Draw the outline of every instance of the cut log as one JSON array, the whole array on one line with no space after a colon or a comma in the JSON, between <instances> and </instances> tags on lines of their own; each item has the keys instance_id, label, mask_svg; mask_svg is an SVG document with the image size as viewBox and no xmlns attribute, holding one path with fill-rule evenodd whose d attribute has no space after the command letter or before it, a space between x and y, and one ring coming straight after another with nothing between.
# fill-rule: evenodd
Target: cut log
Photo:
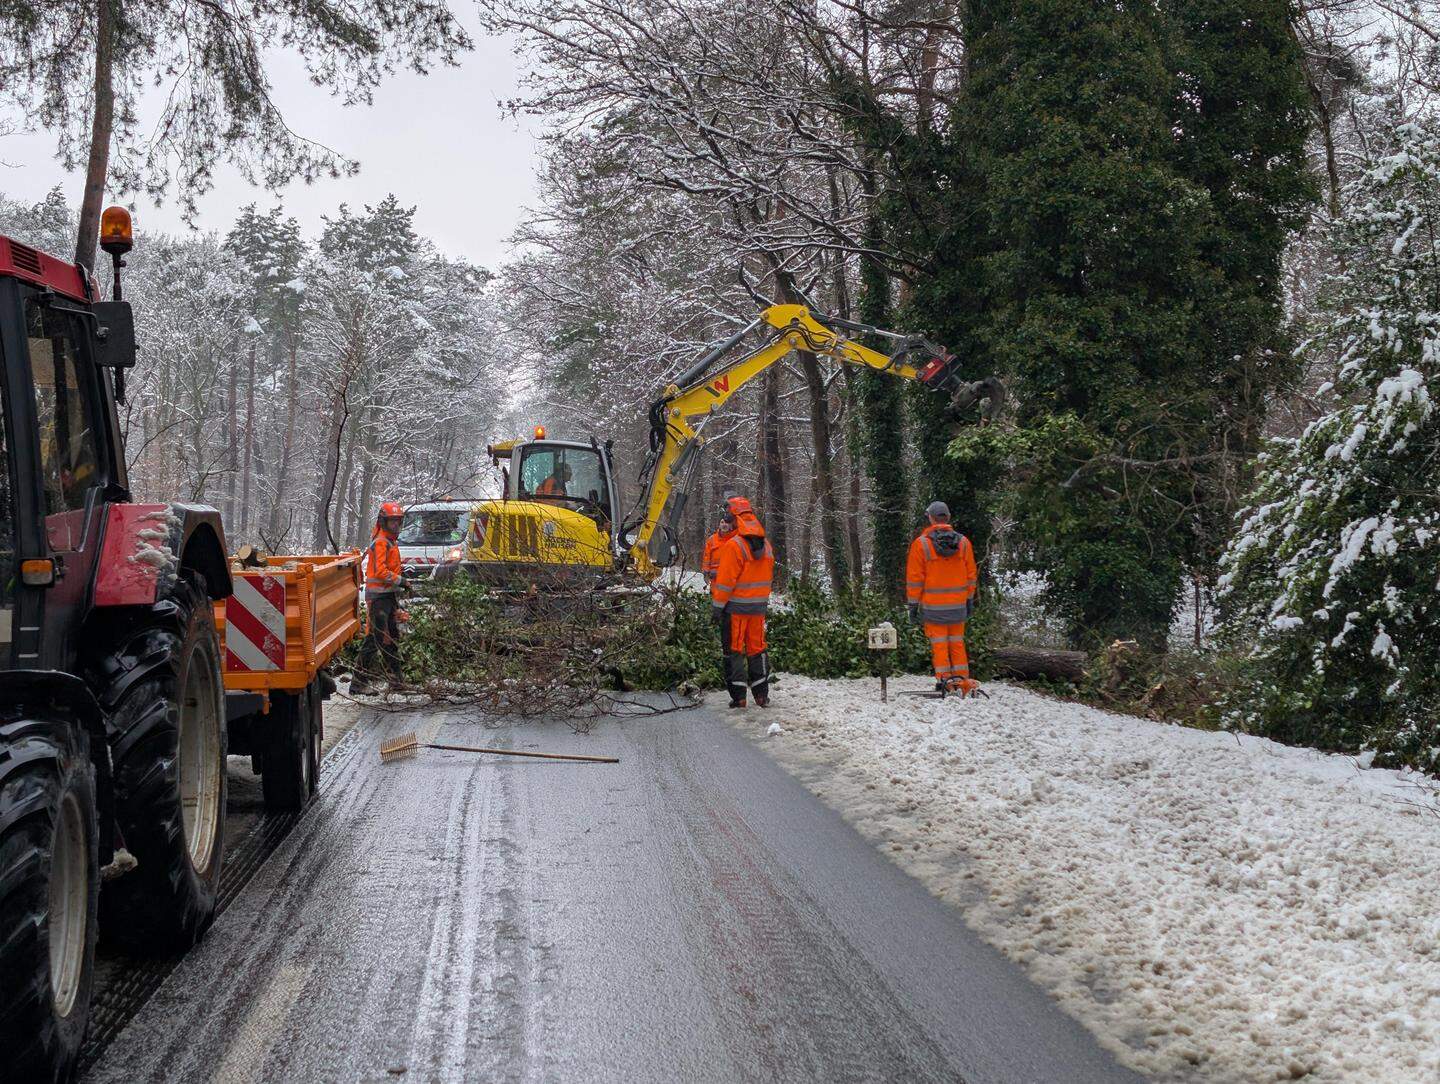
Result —
<instances>
[{"instance_id":1,"label":"cut log","mask_svg":"<svg viewBox=\"0 0 1440 1084\"><path fill-rule=\"evenodd\" d=\"M244 568L261 568L267 564L267 556L263 550L248 544L239 547L235 554L235 561Z\"/></svg>"},{"instance_id":2,"label":"cut log","mask_svg":"<svg viewBox=\"0 0 1440 1084\"><path fill-rule=\"evenodd\" d=\"M1083 651L1013 646L993 648L989 653L989 661L992 669L999 676L1017 677L1024 679L1042 677L1078 682L1085 678L1088 656Z\"/></svg>"}]
</instances>

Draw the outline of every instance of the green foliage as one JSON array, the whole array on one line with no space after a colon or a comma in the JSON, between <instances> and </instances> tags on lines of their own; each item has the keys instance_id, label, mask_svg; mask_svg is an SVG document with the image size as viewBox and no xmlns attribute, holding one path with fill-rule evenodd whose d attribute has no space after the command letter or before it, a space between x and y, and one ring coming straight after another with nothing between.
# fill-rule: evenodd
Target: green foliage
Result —
<instances>
[{"instance_id":1,"label":"green foliage","mask_svg":"<svg viewBox=\"0 0 1440 1084\"><path fill-rule=\"evenodd\" d=\"M1242 694L1228 699L1228 724L1287 741L1346 751L1375 747L1388 761L1440 769L1440 545L1440 417L1432 395L1440 376L1434 316L1440 296L1440 244L1431 225L1440 217L1440 126L1401 124L1375 134L1375 146L1388 148L1356 184L1349 217L1335 226L1338 273L1327 286L1336 316L1315 345L1339 358L1340 377L1331 410L1294 441L1275 442L1264 456L1241 530L1225 555L1222 587L1229 591L1229 639L1247 653Z\"/></svg>"},{"instance_id":2,"label":"green foliage","mask_svg":"<svg viewBox=\"0 0 1440 1084\"><path fill-rule=\"evenodd\" d=\"M876 591L834 598L815 584L795 580L785 596L785 609L773 605L767 623L767 641L773 670L818 678L861 677L877 674L880 661L867 649L867 630L887 620L898 628L900 647L888 661L892 673L931 673L930 648L921 626L909 622L904 608L891 605ZM688 683L703 688L721 688L721 645L708 596L692 592L674 592L669 598L674 610L674 623L660 648L632 654L616 667L628 687L666 691ZM983 607L967 628L968 645L978 673L983 673L984 647L991 622L988 608Z\"/></svg>"},{"instance_id":3,"label":"green foliage","mask_svg":"<svg viewBox=\"0 0 1440 1084\"><path fill-rule=\"evenodd\" d=\"M711 614L712 606L708 595L687 591L667 591L668 602L673 609L673 625L658 649L634 652L618 664L617 669L627 687L663 691L677 688L688 683L702 689L715 689L723 686L723 677L720 638Z\"/></svg>"},{"instance_id":4,"label":"green foliage","mask_svg":"<svg viewBox=\"0 0 1440 1084\"><path fill-rule=\"evenodd\" d=\"M895 673L931 673L930 647L921 626L910 622L903 607L895 607L878 593L866 592L856 598L835 599L812 585L797 584L787 595L788 609L771 611L767 636L774 669L818 678L861 677L876 673L876 662L867 646L867 630L887 620L899 631L899 647L889 664ZM974 663L983 668L984 645L989 624L988 611L983 607L967 628L967 645Z\"/></svg>"}]
</instances>

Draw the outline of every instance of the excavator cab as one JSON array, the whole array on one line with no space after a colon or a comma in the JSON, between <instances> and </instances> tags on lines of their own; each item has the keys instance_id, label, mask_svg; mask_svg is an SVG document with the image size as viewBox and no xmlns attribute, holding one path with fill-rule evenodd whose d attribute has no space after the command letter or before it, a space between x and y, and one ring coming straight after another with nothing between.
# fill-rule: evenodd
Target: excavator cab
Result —
<instances>
[{"instance_id":1,"label":"excavator cab","mask_svg":"<svg viewBox=\"0 0 1440 1084\"><path fill-rule=\"evenodd\" d=\"M495 465L502 468L503 498L475 504L462 561L476 571L515 572L537 567L598 572L614 570L620 558L617 527L620 496L609 443L547 439L543 426L537 426L533 440L494 443L486 449Z\"/></svg>"}]
</instances>

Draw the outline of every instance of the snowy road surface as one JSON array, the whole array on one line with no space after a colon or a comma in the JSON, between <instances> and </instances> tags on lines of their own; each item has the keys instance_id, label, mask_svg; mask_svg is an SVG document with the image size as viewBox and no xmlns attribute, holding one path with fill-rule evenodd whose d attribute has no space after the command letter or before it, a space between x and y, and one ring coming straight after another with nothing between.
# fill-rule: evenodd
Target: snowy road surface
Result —
<instances>
[{"instance_id":1,"label":"snowy road surface","mask_svg":"<svg viewBox=\"0 0 1440 1084\"><path fill-rule=\"evenodd\" d=\"M1128 1064L1158 1079L1190 1081L1308 1080L1432 1084L1440 1080L1440 789L1420 776L1360 767L1354 759L1117 715L996 684L988 701L903 699L880 705L875 681L819 682L787 677L782 685L787 731L763 746L1027 970ZM906 677L896 685L913 688L926 682Z\"/></svg>"},{"instance_id":2,"label":"snowy road surface","mask_svg":"<svg viewBox=\"0 0 1440 1084\"><path fill-rule=\"evenodd\" d=\"M559 725L490 730L438 712L392 713L363 719L327 760L320 798L197 948L106 1051L88 1081L640 1081L899 1080L1083 1082L1134 1080L1011 963L972 934L953 911L896 868L716 713L703 710L601 725L584 738ZM619 754L621 765L522 762L427 750L419 759L381 766L379 741L412 728L428 740Z\"/></svg>"}]
</instances>

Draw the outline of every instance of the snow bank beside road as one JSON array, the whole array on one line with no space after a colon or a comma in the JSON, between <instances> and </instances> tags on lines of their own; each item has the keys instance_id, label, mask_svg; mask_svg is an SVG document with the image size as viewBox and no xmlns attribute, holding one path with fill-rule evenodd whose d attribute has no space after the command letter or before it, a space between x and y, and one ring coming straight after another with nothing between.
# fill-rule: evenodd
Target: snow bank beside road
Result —
<instances>
[{"instance_id":1,"label":"snow bank beside road","mask_svg":"<svg viewBox=\"0 0 1440 1084\"><path fill-rule=\"evenodd\" d=\"M1001 685L988 686L992 700L942 701L903 698L882 706L875 681L824 682L786 676L768 715L788 731L763 746L935 892L960 907L969 923L1014 959L1131 1066L1160 1079L1434 1081L1440 1078L1440 818L1415 777L1357 767L1355 760L1109 714ZM919 679L898 679L899 688L924 687Z\"/></svg>"}]
</instances>

